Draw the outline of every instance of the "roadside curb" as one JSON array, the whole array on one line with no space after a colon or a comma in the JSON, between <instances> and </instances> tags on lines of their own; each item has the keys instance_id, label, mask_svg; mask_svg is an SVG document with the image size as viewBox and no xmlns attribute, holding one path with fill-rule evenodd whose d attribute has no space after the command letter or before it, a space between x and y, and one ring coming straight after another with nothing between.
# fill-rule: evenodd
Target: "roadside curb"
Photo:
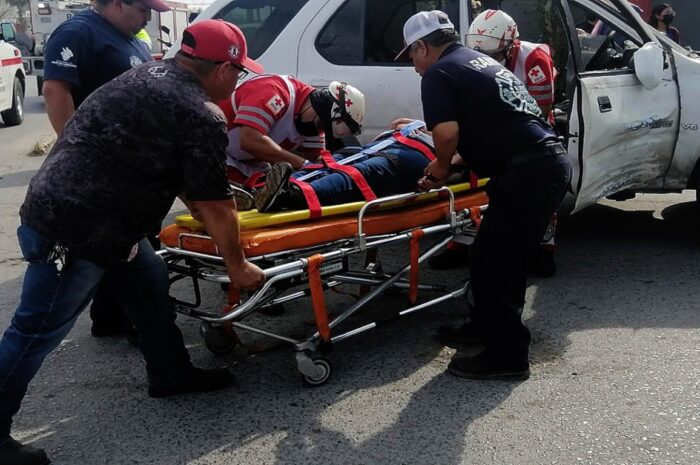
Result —
<instances>
[{"instance_id":1,"label":"roadside curb","mask_svg":"<svg viewBox=\"0 0 700 465\"><path fill-rule=\"evenodd\" d=\"M41 156L45 156L51 149L56 141L57 138L55 134L51 134L53 135L46 136L37 141L32 150L26 155L32 157Z\"/></svg>"}]
</instances>

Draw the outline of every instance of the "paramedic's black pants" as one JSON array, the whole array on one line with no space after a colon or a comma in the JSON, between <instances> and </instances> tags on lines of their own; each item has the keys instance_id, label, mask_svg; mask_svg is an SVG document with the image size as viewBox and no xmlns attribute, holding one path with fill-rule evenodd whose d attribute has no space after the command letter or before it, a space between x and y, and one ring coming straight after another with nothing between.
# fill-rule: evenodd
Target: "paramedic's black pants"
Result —
<instances>
[{"instance_id":1,"label":"paramedic's black pants","mask_svg":"<svg viewBox=\"0 0 700 465\"><path fill-rule=\"evenodd\" d=\"M470 267L471 288L475 305L472 311L472 321L482 337L487 348L504 356L522 359L527 358L530 339L529 330L522 324L521 315L525 297L528 266L553 215L561 203L570 179L570 165L560 144L551 144L542 147L542 156L538 157L531 152L525 157L517 157L499 174L493 177L486 186L489 203L474 243L471 248Z\"/></svg>"}]
</instances>

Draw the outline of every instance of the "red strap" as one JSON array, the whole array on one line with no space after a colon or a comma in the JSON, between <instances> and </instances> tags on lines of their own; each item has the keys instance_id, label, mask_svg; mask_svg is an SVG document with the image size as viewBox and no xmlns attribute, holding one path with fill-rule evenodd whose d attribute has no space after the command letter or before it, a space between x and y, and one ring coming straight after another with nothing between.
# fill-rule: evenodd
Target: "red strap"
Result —
<instances>
[{"instance_id":1,"label":"red strap","mask_svg":"<svg viewBox=\"0 0 700 465\"><path fill-rule=\"evenodd\" d=\"M309 183L303 182L305 181L300 181L294 178L289 178L290 182L300 187L301 191L304 196L310 212L310 218L316 218L321 217L322 211L320 202L315 192Z\"/></svg>"},{"instance_id":2,"label":"red strap","mask_svg":"<svg viewBox=\"0 0 700 465\"><path fill-rule=\"evenodd\" d=\"M479 179L477 174L475 172L471 171L470 172L470 182L469 180L470 185L470 189L474 189L478 188L478 183Z\"/></svg>"},{"instance_id":3,"label":"red strap","mask_svg":"<svg viewBox=\"0 0 700 465\"><path fill-rule=\"evenodd\" d=\"M417 302L418 289L419 267L419 259L420 255L419 242L424 235L424 230L420 229L416 229L411 232L410 247L410 260L409 283L409 301L412 306Z\"/></svg>"},{"instance_id":4,"label":"red strap","mask_svg":"<svg viewBox=\"0 0 700 465\"><path fill-rule=\"evenodd\" d=\"M360 191L366 201L371 201L376 199L377 197L360 171L354 167L349 165L342 165L336 162L328 151L322 151L322 157L324 162L329 169L341 172L349 176Z\"/></svg>"},{"instance_id":5,"label":"red strap","mask_svg":"<svg viewBox=\"0 0 700 465\"><path fill-rule=\"evenodd\" d=\"M323 255L317 254L308 258L308 265L309 285L315 318L319 333L323 341L330 342L330 329L324 296L323 288L320 273L320 266L323 261Z\"/></svg>"},{"instance_id":6,"label":"red strap","mask_svg":"<svg viewBox=\"0 0 700 465\"><path fill-rule=\"evenodd\" d=\"M250 188L259 188L264 186L264 179L266 176L266 172L256 172L247 178L244 184L245 187Z\"/></svg>"},{"instance_id":7,"label":"red strap","mask_svg":"<svg viewBox=\"0 0 700 465\"><path fill-rule=\"evenodd\" d=\"M417 150L421 152L428 160L432 161L436 159L434 154L430 148L426 145L417 140L404 136L399 132L398 132L393 135L393 137L396 141L402 144Z\"/></svg>"},{"instance_id":8,"label":"red strap","mask_svg":"<svg viewBox=\"0 0 700 465\"><path fill-rule=\"evenodd\" d=\"M469 209L470 217L471 221L472 220L476 227L478 229L480 225L482 217L481 216L481 208L479 207L473 207Z\"/></svg>"}]
</instances>

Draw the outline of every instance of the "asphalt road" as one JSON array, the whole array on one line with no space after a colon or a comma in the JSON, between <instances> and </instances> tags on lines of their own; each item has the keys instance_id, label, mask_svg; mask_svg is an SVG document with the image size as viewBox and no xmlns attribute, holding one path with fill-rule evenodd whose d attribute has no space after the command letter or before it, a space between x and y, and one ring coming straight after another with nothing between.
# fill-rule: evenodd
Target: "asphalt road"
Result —
<instances>
[{"instance_id":1,"label":"asphalt road","mask_svg":"<svg viewBox=\"0 0 700 465\"><path fill-rule=\"evenodd\" d=\"M694 192L675 195L646 195L624 203L604 202L560 222L557 277L531 280L524 316L533 332L531 380L520 383L464 381L443 373L453 351L442 347L430 338L439 322L458 319L462 302L449 303L339 344L331 357L336 373L327 385L314 389L302 387L289 350L283 348L251 356L242 348L232 356L217 359L203 347L194 320L178 318L194 361L201 366L229 365L239 378L240 387L223 392L158 400L147 398L143 363L137 351L121 340L98 340L89 336L89 317L83 315L70 335L48 359L31 386L14 428L17 438L47 449L55 464L342 464L521 465L540 464L695 464L700 462L700 323L699 214L693 207ZM0 329L7 326L18 300L24 266L20 259L14 231L18 223L17 211L31 176L43 159L25 156L37 138L51 132L38 97L28 97L26 124L0 131ZM311 309L302 303L289 309L285 317L268 317L271 324L297 332L310 332ZM459 286L465 271L438 273L425 271L426 279ZM404 297L386 297L373 307L372 312L394 311L404 303ZM407 256L404 249L385 254L385 267L395 266ZM217 289L207 289L205 303L218 306L223 298ZM334 307L351 302L341 295L331 300Z\"/></svg>"}]
</instances>

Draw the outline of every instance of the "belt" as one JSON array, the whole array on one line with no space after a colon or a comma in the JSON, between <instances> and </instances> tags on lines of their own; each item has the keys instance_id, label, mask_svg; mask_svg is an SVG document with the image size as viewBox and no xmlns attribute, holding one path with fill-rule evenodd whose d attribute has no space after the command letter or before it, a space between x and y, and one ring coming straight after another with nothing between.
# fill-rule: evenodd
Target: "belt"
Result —
<instances>
[{"instance_id":1,"label":"belt","mask_svg":"<svg viewBox=\"0 0 700 465\"><path fill-rule=\"evenodd\" d=\"M503 168L506 169L518 164L545 158L566 155L566 151L560 142L551 142L544 145L539 145L525 151L514 154L504 163Z\"/></svg>"}]
</instances>

